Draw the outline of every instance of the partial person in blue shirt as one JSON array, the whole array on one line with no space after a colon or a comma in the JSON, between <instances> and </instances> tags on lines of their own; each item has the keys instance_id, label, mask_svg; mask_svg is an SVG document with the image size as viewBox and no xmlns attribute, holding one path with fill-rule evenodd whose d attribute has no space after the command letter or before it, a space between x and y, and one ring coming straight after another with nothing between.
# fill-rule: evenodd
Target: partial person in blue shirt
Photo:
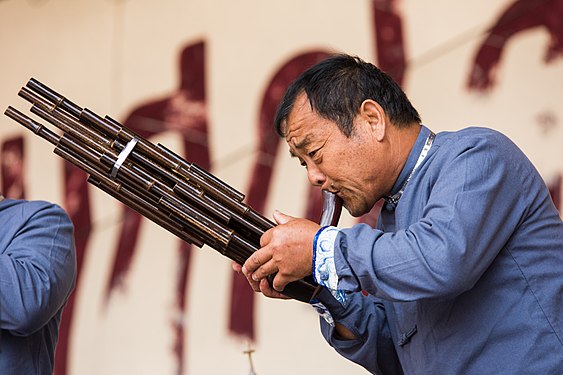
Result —
<instances>
[{"instance_id":1,"label":"partial person in blue shirt","mask_svg":"<svg viewBox=\"0 0 563 375\"><path fill-rule=\"evenodd\" d=\"M505 136L494 130L475 127L453 132L434 133L422 124L419 115L398 85L376 67L354 56L338 55L317 64L302 74L288 89L280 105L275 121L276 130L288 143L291 154L305 166L310 183L338 195L353 217L368 213L380 199L385 199L376 229L361 223L350 228L320 227L315 223L275 212L274 217L279 225L264 233L260 248L241 266L233 266L245 274L253 288L269 297L282 298L286 283L311 275L324 288L314 305L322 313L321 330L328 343L344 356L377 374L563 374L563 223L538 172L524 154ZM265 276L275 273L272 289Z\"/></svg>"},{"instance_id":2,"label":"partial person in blue shirt","mask_svg":"<svg viewBox=\"0 0 563 375\"><path fill-rule=\"evenodd\" d=\"M74 242L73 226L68 216L62 208L54 204L42 201L32 201L5 199L0 194L0 374L52 374L60 321L64 306L75 284L76 272L76 258Z\"/></svg>"}]
</instances>

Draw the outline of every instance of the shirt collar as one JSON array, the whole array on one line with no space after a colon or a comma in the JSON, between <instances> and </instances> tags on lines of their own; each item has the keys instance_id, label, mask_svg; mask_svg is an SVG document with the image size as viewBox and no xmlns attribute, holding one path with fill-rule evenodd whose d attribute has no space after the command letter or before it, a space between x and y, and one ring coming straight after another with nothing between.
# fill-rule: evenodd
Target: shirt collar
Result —
<instances>
[{"instance_id":1,"label":"shirt collar","mask_svg":"<svg viewBox=\"0 0 563 375\"><path fill-rule=\"evenodd\" d=\"M422 125L420 131L416 141L402 170L391 191L390 197L391 196L397 193L401 188L409 176L411 172L415 166L430 133L430 129Z\"/></svg>"}]
</instances>

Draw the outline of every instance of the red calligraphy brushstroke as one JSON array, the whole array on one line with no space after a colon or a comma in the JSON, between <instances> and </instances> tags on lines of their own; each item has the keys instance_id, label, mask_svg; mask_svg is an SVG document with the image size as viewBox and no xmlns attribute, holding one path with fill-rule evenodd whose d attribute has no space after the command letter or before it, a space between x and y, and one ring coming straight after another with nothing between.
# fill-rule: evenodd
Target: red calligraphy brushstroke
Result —
<instances>
[{"instance_id":1,"label":"red calligraphy brushstroke","mask_svg":"<svg viewBox=\"0 0 563 375\"><path fill-rule=\"evenodd\" d=\"M471 90L482 91L490 90L495 85L499 66L503 51L510 39L521 32L540 27L546 29L550 37L550 41L544 56L544 62L550 63L563 54L563 0L519 0L510 4L488 31L484 40L480 45L474 59L468 79L467 87Z\"/></svg>"},{"instance_id":2,"label":"red calligraphy brushstroke","mask_svg":"<svg viewBox=\"0 0 563 375\"><path fill-rule=\"evenodd\" d=\"M405 51L402 27L402 17L397 6L398 0L372 0L372 11L374 30L374 39L376 44L373 49L377 52L377 64L379 68L391 76L399 85L403 84L406 67Z\"/></svg>"},{"instance_id":3,"label":"red calligraphy brushstroke","mask_svg":"<svg viewBox=\"0 0 563 375\"><path fill-rule=\"evenodd\" d=\"M376 59L377 59L376 65L382 70L391 76L399 85L403 85L407 66L405 48L402 27L402 16L397 6L398 0L372 0L372 15L374 38L375 43L374 50L377 51ZM383 203L380 199L368 213L360 217L358 221L369 225L376 228L378 217L382 207Z\"/></svg>"},{"instance_id":4,"label":"red calligraphy brushstroke","mask_svg":"<svg viewBox=\"0 0 563 375\"><path fill-rule=\"evenodd\" d=\"M23 137L19 136L7 140L2 143L0 152L2 185L2 189L0 192L6 197L14 199L25 199L25 189L23 168L24 152L24 142Z\"/></svg>"},{"instance_id":5,"label":"red calligraphy brushstroke","mask_svg":"<svg viewBox=\"0 0 563 375\"><path fill-rule=\"evenodd\" d=\"M81 279L81 275L88 242L91 231L91 218L90 203L87 179L87 174L77 168L64 160L64 192L65 208L74 225L75 231L75 244L76 250L77 272L76 285L74 291L70 296L63 312L59 330L59 339L55 356L54 374L58 375L66 375L68 371L68 357L69 353L72 324L74 317L75 299L80 294Z\"/></svg>"},{"instance_id":6,"label":"red calligraphy brushstroke","mask_svg":"<svg viewBox=\"0 0 563 375\"><path fill-rule=\"evenodd\" d=\"M123 124L145 138L150 137L165 131L174 131L181 135L183 144L183 155L186 159L205 169L210 169L210 159L208 145L208 131L205 88L205 43L201 41L187 46L182 50L180 60L180 84L178 90L166 97L158 100L145 103L133 110ZM109 281L106 290L106 300L116 288L123 287L123 280L126 276L135 253L142 217L129 208L124 207L123 223ZM173 348L177 361L177 373L182 373L184 366L184 325L183 321L186 308L186 291L188 279L191 249L191 245L181 242L179 248L177 265L175 301L177 311L172 323L175 334Z\"/></svg>"},{"instance_id":7,"label":"red calligraphy brushstroke","mask_svg":"<svg viewBox=\"0 0 563 375\"><path fill-rule=\"evenodd\" d=\"M561 212L562 212L562 208L561 206L562 202L562 198L561 194L562 192L563 176L560 174L558 174L555 179L552 180L551 183L548 183L549 192L552 199L556 208Z\"/></svg>"},{"instance_id":8,"label":"red calligraphy brushstroke","mask_svg":"<svg viewBox=\"0 0 563 375\"><path fill-rule=\"evenodd\" d=\"M257 127L259 142L246 200L249 205L259 212L263 213L267 199L272 178L274 164L278 151L279 138L273 128L273 119L278 105L287 87L302 71L329 56L328 52L320 51L311 51L295 57L283 64L273 77L266 89L262 99ZM255 336L254 323L254 293L244 276L233 273L230 310L229 328L232 333L253 340ZM306 211L306 216L314 220L318 220L321 208L320 201L316 199L310 199ZM317 188L310 196L320 197L320 192Z\"/></svg>"}]
</instances>

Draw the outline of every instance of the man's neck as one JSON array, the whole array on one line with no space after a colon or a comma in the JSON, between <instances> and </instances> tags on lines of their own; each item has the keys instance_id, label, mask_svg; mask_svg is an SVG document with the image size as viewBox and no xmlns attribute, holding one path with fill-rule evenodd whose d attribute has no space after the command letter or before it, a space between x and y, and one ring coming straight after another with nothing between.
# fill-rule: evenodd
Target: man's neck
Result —
<instances>
[{"instance_id":1,"label":"man's neck","mask_svg":"<svg viewBox=\"0 0 563 375\"><path fill-rule=\"evenodd\" d=\"M421 130L421 124L413 124L406 127L398 128L394 126L391 127L390 144L392 154L395 155L394 159L396 164L395 167L395 180L398 178L407 161Z\"/></svg>"}]
</instances>

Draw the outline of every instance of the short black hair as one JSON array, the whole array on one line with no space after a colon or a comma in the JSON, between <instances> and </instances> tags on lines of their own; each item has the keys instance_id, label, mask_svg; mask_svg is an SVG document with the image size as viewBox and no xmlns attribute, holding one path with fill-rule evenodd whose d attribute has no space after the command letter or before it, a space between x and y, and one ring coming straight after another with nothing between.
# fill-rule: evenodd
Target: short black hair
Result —
<instances>
[{"instance_id":1,"label":"short black hair","mask_svg":"<svg viewBox=\"0 0 563 375\"><path fill-rule=\"evenodd\" d=\"M321 116L336 123L342 132L348 137L352 134L354 127L354 121L364 100L371 99L379 103L393 124L398 127L405 127L413 123L421 124L420 116L398 84L388 75L372 64L364 61L358 57L344 54L336 54L314 65L301 74L288 88L278 107L274 122L275 131L283 138L284 134L283 124L289 115L297 98L301 93L305 92L313 110Z\"/></svg>"}]
</instances>

